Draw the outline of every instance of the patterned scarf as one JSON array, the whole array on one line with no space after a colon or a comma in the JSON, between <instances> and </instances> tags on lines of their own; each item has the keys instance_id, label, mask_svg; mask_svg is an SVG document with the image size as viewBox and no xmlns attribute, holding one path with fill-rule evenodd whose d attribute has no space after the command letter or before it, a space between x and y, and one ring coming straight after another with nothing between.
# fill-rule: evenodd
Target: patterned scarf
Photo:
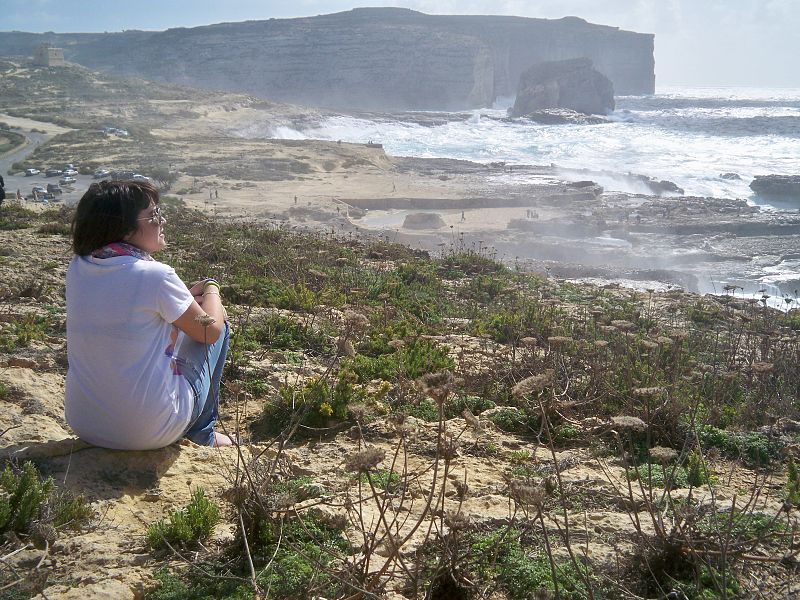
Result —
<instances>
[{"instance_id":1,"label":"patterned scarf","mask_svg":"<svg viewBox=\"0 0 800 600\"><path fill-rule=\"evenodd\" d=\"M92 252L91 256L99 259L103 259L120 256L132 256L141 260L153 261L154 259L146 252L133 245L123 242L114 242L106 245Z\"/></svg>"}]
</instances>

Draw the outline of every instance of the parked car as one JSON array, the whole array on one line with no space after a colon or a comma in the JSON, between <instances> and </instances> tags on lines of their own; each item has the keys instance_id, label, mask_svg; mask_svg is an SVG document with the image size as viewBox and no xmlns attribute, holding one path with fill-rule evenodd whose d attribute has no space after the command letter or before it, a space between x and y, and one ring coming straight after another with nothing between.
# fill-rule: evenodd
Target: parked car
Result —
<instances>
[{"instance_id":1,"label":"parked car","mask_svg":"<svg viewBox=\"0 0 800 600\"><path fill-rule=\"evenodd\" d=\"M41 172L37 169L33 168L30 168L25 170L25 176L33 176L38 174Z\"/></svg>"},{"instance_id":2,"label":"parked car","mask_svg":"<svg viewBox=\"0 0 800 600\"><path fill-rule=\"evenodd\" d=\"M74 169L65 169L62 171L62 175L67 176L73 177L77 175L78 175L78 171Z\"/></svg>"},{"instance_id":3,"label":"parked car","mask_svg":"<svg viewBox=\"0 0 800 600\"><path fill-rule=\"evenodd\" d=\"M65 172L68 170L75 170L75 166L71 163L68 163L64 165L62 170Z\"/></svg>"},{"instance_id":4,"label":"parked car","mask_svg":"<svg viewBox=\"0 0 800 600\"><path fill-rule=\"evenodd\" d=\"M76 178L69 176L63 176L58 182L62 185L70 185L76 182Z\"/></svg>"},{"instance_id":5,"label":"parked car","mask_svg":"<svg viewBox=\"0 0 800 600\"><path fill-rule=\"evenodd\" d=\"M102 179L110 176L112 173L108 170L104 169L100 169L100 170L95 171L93 175L93 178L98 179Z\"/></svg>"},{"instance_id":6,"label":"parked car","mask_svg":"<svg viewBox=\"0 0 800 600\"><path fill-rule=\"evenodd\" d=\"M60 184L56 184L48 183L47 186L47 192L50 193L57 195L63 193L63 191L59 185Z\"/></svg>"},{"instance_id":7,"label":"parked car","mask_svg":"<svg viewBox=\"0 0 800 600\"><path fill-rule=\"evenodd\" d=\"M31 191L33 193L31 194L42 195L48 192L47 191L44 186L33 186Z\"/></svg>"},{"instance_id":8,"label":"parked car","mask_svg":"<svg viewBox=\"0 0 800 600\"><path fill-rule=\"evenodd\" d=\"M44 174L48 177L61 176L63 172L59 169L51 168L47 168Z\"/></svg>"},{"instance_id":9,"label":"parked car","mask_svg":"<svg viewBox=\"0 0 800 600\"><path fill-rule=\"evenodd\" d=\"M136 173L132 175L131 179L135 181L150 181L150 178L146 176Z\"/></svg>"}]
</instances>

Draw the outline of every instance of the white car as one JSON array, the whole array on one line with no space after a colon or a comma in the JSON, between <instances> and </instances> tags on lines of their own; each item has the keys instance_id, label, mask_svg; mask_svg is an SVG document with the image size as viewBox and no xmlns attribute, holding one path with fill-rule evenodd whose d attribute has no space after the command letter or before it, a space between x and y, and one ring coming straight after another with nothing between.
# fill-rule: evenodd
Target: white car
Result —
<instances>
[{"instance_id":1,"label":"white car","mask_svg":"<svg viewBox=\"0 0 800 600\"><path fill-rule=\"evenodd\" d=\"M62 185L70 185L76 182L76 178L69 176L63 176L58 182Z\"/></svg>"},{"instance_id":2,"label":"white car","mask_svg":"<svg viewBox=\"0 0 800 600\"><path fill-rule=\"evenodd\" d=\"M137 173L130 178L135 181L151 181L149 177Z\"/></svg>"},{"instance_id":3,"label":"white car","mask_svg":"<svg viewBox=\"0 0 800 600\"><path fill-rule=\"evenodd\" d=\"M74 169L66 169L62 171L62 175L72 177L78 175L78 171Z\"/></svg>"},{"instance_id":4,"label":"white car","mask_svg":"<svg viewBox=\"0 0 800 600\"><path fill-rule=\"evenodd\" d=\"M25 170L25 176L32 176L36 175L40 173L40 170L34 168L30 168Z\"/></svg>"},{"instance_id":5,"label":"white car","mask_svg":"<svg viewBox=\"0 0 800 600\"><path fill-rule=\"evenodd\" d=\"M33 186L32 190L32 194L40 195L43 194L47 193L47 189L42 186Z\"/></svg>"},{"instance_id":6,"label":"white car","mask_svg":"<svg viewBox=\"0 0 800 600\"><path fill-rule=\"evenodd\" d=\"M102 179L111 175L110 171L105 169L101 169L96 171L95 171L93 175L93 178L98 179Z\"/></svg>"}]
</instances>

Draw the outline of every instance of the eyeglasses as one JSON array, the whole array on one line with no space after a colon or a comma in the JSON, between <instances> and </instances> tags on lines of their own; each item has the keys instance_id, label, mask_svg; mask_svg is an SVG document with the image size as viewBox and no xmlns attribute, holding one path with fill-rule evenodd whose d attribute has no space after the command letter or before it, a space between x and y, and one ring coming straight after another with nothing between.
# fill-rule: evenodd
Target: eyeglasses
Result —
<instances>
[{"instance_id":1,"label":"eyeglasses","mask_svg":"<svg viewBox=\"0 0 800 600\"><path fill-rule=\"evenodd\" d=\"M138 218L137 221L141 221L143 220L155 225L160 225L166 222L165 217L161 214L161 210L159 206L155 206L150 216Z\"/></svg>"}]
</instances>

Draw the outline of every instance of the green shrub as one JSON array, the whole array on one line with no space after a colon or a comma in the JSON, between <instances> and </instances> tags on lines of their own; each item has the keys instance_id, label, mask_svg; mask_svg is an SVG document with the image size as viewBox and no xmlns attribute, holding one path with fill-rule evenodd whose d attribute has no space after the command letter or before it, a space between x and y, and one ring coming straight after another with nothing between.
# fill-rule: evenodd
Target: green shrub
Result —
<instances>
[{"instance_id":1,"label":"green shrub","mask_svg":"<svg viewBox=\"0 0 800 600\"><path fill-rule=\"evenodd\" d=\"M686 468L682 467L674 468L671 464L663 467L659 464L652 463L646 464L626 469L626 475L632 482L640 479L645 486L649 485L653 487L664 488L668 482L671 489L678 488L685 488L689 486L688 476Z\"/></svg>"},{"instance_id":2,"label":"green shrub","mask_svg":"<svg viewBox=\"0 0 800 600\"><path fill-rule=\"evenodd\" d=\"M71 234L70 224L63 222L48 222L41 225L37 228L37 233L53 235L57 235L70 236Z\"/></svg>"},{"instance_id":3,"label":"green shrub","mask_svg":"<svg viewBox=\"0 0 800 600\"><path fill-rule=\"evenodd\" d=\"M373 472L362 473L360 477L361 481L368 485L369 480L371 480L373 486L377 489L381 489L391 493L396 492L399 488L402 480L401 475L393 471L385 470L378 470Z\"/></svg>"},{"instance_id":4,"label":"green shrub","mask_svg":"<svg viewBox=\"0 0 800 600\"><path fill-rule=\"evenodd\" d=\"M416 338L392 354L381 354L374 357L362 355L358 355L343 362L343 367L353 371L357 376L359 381L363 383L376 379L381 379L387 381L393 381L399 376L415 379L425 374L455 368L455 363L449 356L447 350L438 346L434 342L421 338Z\"/></svg>"},{"instance_id":5,"label":"green shrub","mask_svg":"<svg viewBox=\"0 0 800 600\"><path fill-rule=\"evenodd\" d=\"M146 542L151 548L156 549L166 548L168 544L173 547L184 547L190 544L207 539L212 535L214 528L219 521L220 516L217 504L207 499L202 488L197 488L193 493L190 501L185 508L171 513L167 521L161 520L149 526L146 533Z\"/></svg>"},{"instance_id":6,"label":"green shrub","mask_svg":"<svg viewBox=\"0 0 800 600\"><path fill-rule=\"evenodd\" d=\"M554 593L557 585L560 598L566 600L584 600L589 597L584 579L571 562L556 561L556 581L554 582L549 559L542 549L536 550L537 545L523 544L520 532L512 529L474 536L470 546L472 556L476 562L473 568L483 581L497 581L511 600L527 600L540 591ZM607 597L600 588L593 587L594 597L599 600Z\"/></svg>"},{"instance_id":7,"label":"green shrub","mask_svg":"<svg viewBox=\"0 0 800 600\"><path fill-rule=\"evenodd\" d=\"M473 414L477 415L484 411L497 406L494 402L481 396L469 395L462 393L458 393L448 398L444 403L444 411L445 419L461 416L465 409L469 409Z\"/></svg>"},{"instance_id":8,"label":"green shrub","mask_svg":"<svg viewBox=\"0 0 800 600\"><path fill-rule=\"evenodd\" d=\"M253 326L247 335L263 346L274 349L301 351L319 355L331 355L334 350L330 335L325 332L291 318L282 315L270 314Z\"/></svg>"},{"instance_id":9,"label":"green shrub","mask_svg":"<svg viewBox=\"0 0 800 600\"><path fill-rule=\"evenodd\" d=\"M759 432L733 433L711 426L703 426L698 432L700 441L704 446L717 448L730 458L739 459L752 466L767 466L780 455L780 448L778 444L770 440L768 436Z\"/></svg>"},{"instance_id":10,"label":"green shrub","mask_svg":"<svg viewBox=\"0 0 800 600\"><path fill-rule=\"evenodd\" d=\"M57 527L68 525L77 530L93 513L82 496L75 496L66 491L57 491L52 478L42 479L32 462L25 462L21 469L16 469L7 464L0 476L0 534L9 531L22 534L28 532L34 523L41 522Z\"/></svg>"},{"instance_id":11,"label":"green shrub","mask_svg":"<svg viewBox=\"0 0 800 600\"><path fill-rule=\"evenodd\" d=\"M515 408L508 407L491 415L490 421L503 431L509 433L514 433L522 435L538 431L539 421L535 416L527 414L525 411Z\"/></svg>"},{"instance_id":12,"label":"green shrub","mask_svg":"<svg viewBox=\"0 0 800 600\"><path fill-rule=\"evenodd\" d=\"M794 461L793 457L790 457L787 467L787 482L784 491L784 497L786 501L793 506L798 507L800 506L800 471Z\"/></svg>"},{"instance_id":13,"label":"green shrub","mask_svg":"<svg viewBox=\"0 0 800 600\"><path fill-rule=\"evenodd\" d=\"M687 458L686 469L687 482L693 486L699 486L708 483L713 484L715 479L713 475L709 470L701 454L695 450L689 454Z\"/></svg>"},{"instance_id":14,"label":"green shrub","mask_svg":"<svg viewBox=\"0 0 800 600\"><path fill-rule=\"evenodd\" d=\"M293 386L281 386L275 399L266 403L260 420L253 425L254 430L272 434L280 432L295 418L299 418L301 424L311 427L322 427L328 425L331 419L342 420L348 418L348 405L356 401L364 401L364 392L353 387L357 376L351 371L343 366L333 387L325 379L315 379L307 382L300 389Z\"/></svg>"}]
</instances>

